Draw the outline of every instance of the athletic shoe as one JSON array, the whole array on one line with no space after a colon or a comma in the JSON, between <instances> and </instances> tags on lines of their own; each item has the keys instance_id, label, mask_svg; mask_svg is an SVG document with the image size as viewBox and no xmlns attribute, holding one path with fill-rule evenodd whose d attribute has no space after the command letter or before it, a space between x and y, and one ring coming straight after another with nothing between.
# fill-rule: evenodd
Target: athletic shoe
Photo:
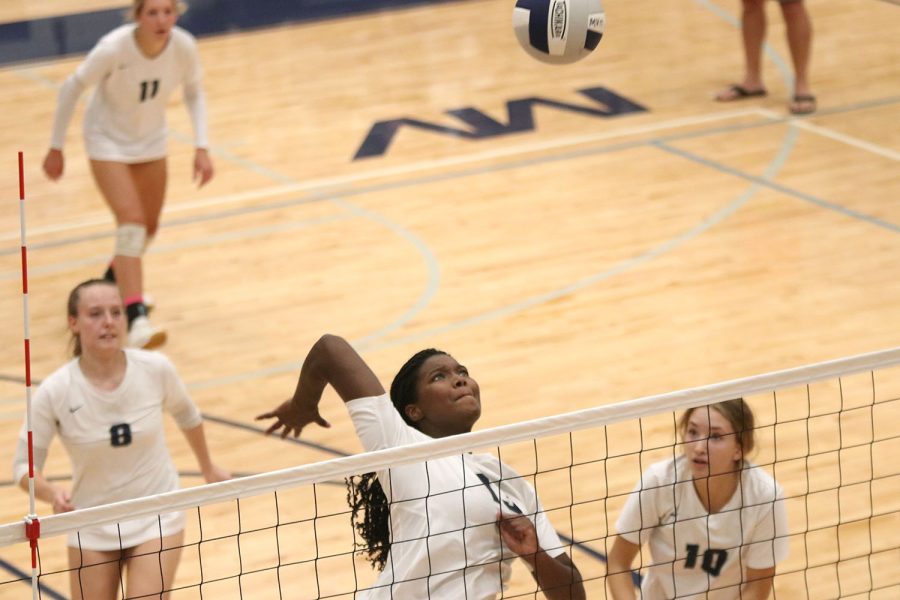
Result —
<instances>
[{"instance_id":1,"label":"athletic shoe","mask_svg":"<svg viewBox=\"0 0 900 600\"><path fill-rule=\"evenodd\" d=\"M131 347L150 349L160 346L166 342L167 336L165 330L156 327L152 325L147 317L139 316L131 323L128 334L128 345Z\"/></svg>"}]
</instances>

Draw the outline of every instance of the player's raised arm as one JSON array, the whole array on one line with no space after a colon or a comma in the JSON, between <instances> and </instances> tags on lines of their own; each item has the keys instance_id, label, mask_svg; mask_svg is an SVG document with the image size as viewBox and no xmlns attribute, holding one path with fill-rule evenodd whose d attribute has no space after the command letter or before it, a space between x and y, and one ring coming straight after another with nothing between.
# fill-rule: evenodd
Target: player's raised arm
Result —
<instances>
[{"instance_id":1,"label":"player's raised arm","mask_svg":"<svg viewBox=\"0 0 900 600\"><path fill-rule=\"evenodd\" d=\"M325 427L331 426L319 413L318 405L326 385L331 385L345 402L359 398L383 395L385 391L375 375L362 358L345 339L338 336L325 334L313 345L304 361L293 397L272 410L257 416L257 420L275 418L275 422L270 425L266 433L280 433L282 437L292 434L297 437L304 427L312 423Z\"/></svg>"}]
</instances>

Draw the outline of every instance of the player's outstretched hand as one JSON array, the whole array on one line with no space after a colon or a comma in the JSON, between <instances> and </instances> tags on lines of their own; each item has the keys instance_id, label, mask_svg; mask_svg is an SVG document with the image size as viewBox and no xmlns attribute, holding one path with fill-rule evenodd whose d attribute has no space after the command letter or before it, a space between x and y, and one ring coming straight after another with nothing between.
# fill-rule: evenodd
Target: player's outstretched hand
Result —
<instances>
[{"instance_id":1,"label":"player's outstretched hand","mask_svg":"<svg viewBox=\"0 0 900 600\"><path fill-rule=\"evenodd\" d=\"M313 422L327 429L330 425L319 413L317 405L311 406L305 406L295 403L292 399L288 399L275 409L257 416L255 420L261 420L275 418L275 422L269 426L265 433L267 435L280 432L282 439L292 434L296 439L305 427Z\"/></svg>"}]
</instances>

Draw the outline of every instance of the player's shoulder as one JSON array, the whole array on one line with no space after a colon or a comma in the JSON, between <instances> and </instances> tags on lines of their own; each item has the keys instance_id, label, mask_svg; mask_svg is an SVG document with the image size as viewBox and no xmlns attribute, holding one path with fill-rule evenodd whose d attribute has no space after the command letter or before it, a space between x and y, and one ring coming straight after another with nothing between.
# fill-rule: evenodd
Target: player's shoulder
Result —
<instances>
[{"instance_id":1,"label":"player's shoulder","mask_svg":"<svg viewBox=\"0 0 900 600\"><path fill-rule=\"evenodd\" d=\"M130 43L132 37L136 26L134 23L126 23L111 30L102 36L97 42L96 47L102 49L119 49L123 44Z\"/></svg>"},{"instance_id":2,"label":"player's shoulder","mask_svg":"<svg viewBox=\"0 0 900 600\"><path fill-rule=\"evenodd\" d=\"M783 490L773 476L760 466L748 462L742 472L742 485L746 496L755 500L772 500L776 498L783 498Z\"/></svg>"},{"instance_id":3,"label":"player's shoulder","mask_svg":"<svg viewBox=\"0 0 900 600\"><path fill-rule=\"evenodd\" d=\"M650 464L642 474L642 479L644 483L644 489L651 487L657 487L663 485L670 485L675 483L684 479L684 461L682 456L677 458L663 460Z\"/></svg>"},{"instance_id":4,"label":"player's shoulder","mask_svg":"<svg viewBox=\"0 0 900 600\"><path fill-rule=\"evenodd\" d=\"M169 358L164 354L160 352L135 348L126 348L125 351L128 363L135 366L140 369L156 372L169 371L174 371L174 366Z\"/></svg>"},{"instance_id":5,"label":"player's shoulder","mask_svg":"<svg viewBox=\"0 0 900 600\"><path fill-rule=\"evenodd\" d=\"M174 26L171 31L171 40L177 50L182 51L195 51L197 44L196 38L188 31L178 26Z\"/></svg>"},{"instance_id":6,"label":"player's shoulder","mask_svg":"<svg viewBox=\"0 0 900 600\"><path fill-rule=\"evenodd\" d=\"M58 389L65 389L70 386L73 378L73 370L78 368L78 359L74 358L58 368L42 380L39 389L50 391Z\"/></svg>"},{"instance_id":7,"label":"player's shoulder","mask_svg":"<svg viewBox=\"0 0 900 600\"><path fill-rule=\"evenodd\" d=\"M57 406L64 402L69 392L73 387L75 376L75 370L78 369L78 359L74 358L54 371L42 380L38 388L34 399L36 403L45 403L53 406Z\"/></svg>"}]
</instances>

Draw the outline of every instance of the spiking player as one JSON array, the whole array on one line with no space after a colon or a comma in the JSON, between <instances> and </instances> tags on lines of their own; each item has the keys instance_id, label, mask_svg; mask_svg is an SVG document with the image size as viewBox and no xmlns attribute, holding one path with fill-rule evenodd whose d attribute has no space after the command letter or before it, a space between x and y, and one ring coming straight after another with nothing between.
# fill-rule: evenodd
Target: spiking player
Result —
<instances>
[{"instance_id":1,"label":"spiking player","mask_svg":"<svg viewBox=\"0 0 900 600\"><path fill-rule=\"evenodd\" d=\"M526 562L544 596L550 600L585 600L585 591L580 574L553 528L532 486L510 467L490 455L466 454L368 473L348 482L353 517L366 545L370 561L381 573L375 585L357 596L369 600L460 600L492 600L501 594L511 574L510 564L517 556ZM394 378L389 395L365 362L343 338L325 335L311 349L304 362L293 398L257 419L276 418L266 433L298 434L308 423L329 426L319 413L318 404L325 386L330 384L344 400L364 449L371 451L469 432L481 414L480 388L467 369L443 351L429 349L418 352L406 362Z\"/></svg>"}]
</instances>

